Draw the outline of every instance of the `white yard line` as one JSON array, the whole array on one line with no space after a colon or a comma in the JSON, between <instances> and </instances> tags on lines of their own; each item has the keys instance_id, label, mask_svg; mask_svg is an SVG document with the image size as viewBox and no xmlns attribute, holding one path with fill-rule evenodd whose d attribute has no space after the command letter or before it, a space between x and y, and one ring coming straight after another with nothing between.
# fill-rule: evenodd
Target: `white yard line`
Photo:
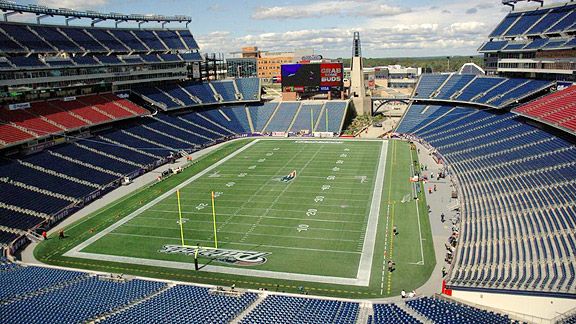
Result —
<instances>
[{"instance_id":1,"label":"white yard line","mask_svg":"<svg viewBox=\"0 0 576 324\"><path fill-rule=\"evenodd\" d=\"M388 142L384 141L381 146L379 162L378 161L377 172L369 216L366 228L366 233L362 250L362 253L358 269L357 278L365 283L366 286L369 285L372 267L378 224L383 189L387 155Z\"/></svg>"},{"instance_id":2,"label":"white yard line","mask_svg":"<svg viewBox=\"0 0 576 324\"><path fill-rule=\"evenodd\" d=\"M308 221L328 222L335 223L359 224L364 224L364 222L359 222L342 220L326 219L309 219ZM297 220L301 222L302 218L295 218L280 216L279 217L275 216L266 216L262 218L274 219L291 220ZM219 213L218 215L226 216L235 215L243 217L248 217L257 218L261 216L241 214L233 214ZM186 212L182 212L182 214L201 215L213 215L210 213L204 213ZM150 219L162 219L166 220L167 219L174 220L174 218L160 218L145 216L141 217L144 219L152 218ZM150 211L158 212L163 213L174 213L174 211L158 210L150 209ZM212 225L212 220L208 222ZM345 216L350 214L341 214ZM193 219L188 221L194 221Z\"/></svg>"},{"instance_id":3,"label":"white yard line","mask_svg":"<svg viewBox=\"0 0 576 324\"><path fill-rule=\"evenodd\" d=\"M416 198L415 202L417 213L416 212L417 217L419 233L419 239L421 254L421 261L416 264L419 264L424 265L424 258L423 245L422 241L423 241L422 237L421 226L420 218L419 205L419 200L417 199ZM414 191L414 187L412 184L412 189L413 195L414 195L418 194ZM414 171L411 163L412 168L411 166L412 173L410 176L414 175ZM413 160L413 153L411 149L411 160Z\"/></svg>"},{"instance_id":4,"label":"white yard line","mask_svg":"<svg viewBox=\"0 0 576 324\"><path fill-rule=\"evenodd\" d=\"M285 235L271 234L256 233L252 233L249 235L264 236L269 236L279 238L302 239L310 240L327 241L355 242L358 242L355 240L349 240L337 238L306 237ZM177 230L177 228L162 227L156 226L137 225L129 224L125 224L123 228L127 227L144 228L166 229L169 230ZM214 231L211 229L192 229L184 232L206 232L210 233ZM244 232L222 231L219 230L218 233L227 234L231 234L244 235ZM294 226L277 226L261 225L258 226L266 227L287 228L294 229ZM248 226L248 224L234 223L227 223L230 225L237 225ZM329 231L342 232L342 230L336 230L330 229ZM309 231L321 230L315 228ZM361 232L359 231L346 231L349 232ZM113 232L110 234L114 234L117 232ZM206 222L211 224L213 222Z\"/></svg>"},{"instance_id":5,"label":"white yard line","mask_svg":"<svg viewBox=\"0 0 576 324\"><path fill-rule=\"evenodd\" d=\"M247 246L265 247L281 249L296 250L306 251L325 252L340 254L360 254L360 252L353 251L331 250L327 249L305 248L299 247L281 246L264 244L250 243L244 243L228 241L221 241L221 243L232 245L238 245L242 246L249 245ZM127 236L135 237L152 238L157 238L165 240L169 240L180 241L180 239L175 237L168 237L149 235L145 235L113 232L108 235ZM210 240L199 240L197 241L213 242Z\"/></svg>"}]
</instances>

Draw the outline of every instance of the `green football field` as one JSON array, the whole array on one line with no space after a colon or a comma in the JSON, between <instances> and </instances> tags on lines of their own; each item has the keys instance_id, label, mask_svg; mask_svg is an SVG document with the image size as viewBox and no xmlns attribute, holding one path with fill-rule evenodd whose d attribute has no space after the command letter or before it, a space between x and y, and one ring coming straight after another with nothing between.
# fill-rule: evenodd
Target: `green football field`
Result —
<instances>
[{"instance_id":1,"label":"green football field","mask_svg":"<svg viewBox=\"0 0 576 324\"><path fill-rule=\"evenodd\" d=\"M414 188L408 180L412 171L415 154L407 143L392 141L262 139L233 142L195 162L181 173L126 197L72 225L66 231L69 236L65 241L49 240L34 251L40 260L52 264L183 280L221 284L233 283L251 288L266 287L291 291L300 287L318 294L346 296L387 296L403 289L412 289L425 282L435 264L424 198L413 200ZM397 263L396 272L388 273L384 267L389 258ZM194 270L194 256L197 251L200 270ZM391 235L393 226L397 226L401 235ZM211 197L213 192L214 198L215 225ZM176 190L180 196L180 215Z\"/></svg>"}]
</instances>

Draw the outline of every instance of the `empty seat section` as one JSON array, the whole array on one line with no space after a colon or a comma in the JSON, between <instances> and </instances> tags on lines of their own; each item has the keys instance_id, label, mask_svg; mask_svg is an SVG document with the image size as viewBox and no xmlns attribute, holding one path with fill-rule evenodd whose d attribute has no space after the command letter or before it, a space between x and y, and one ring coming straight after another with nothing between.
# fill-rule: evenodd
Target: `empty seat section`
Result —
<instances>
[{"instance_id":1,"label":"empty seat section","mask_svg":"<svg viewBox=\"0 0 576 324\"><path fill-rule=\"evenodd\" d=\"M67 145L52 149L50 150L52 151L79 161L93 165L108 170L122 174L127 174L135 171L139 169L139 167L125 163L120 161L74 145Z\"/></svg>"},{"instance_id":2,"label":"empty seat section","mask_svg":"<svg viewBox=\"0 0 576 324\"><path fill-rule=\"evenodd\" d=\"M60 27L60 30L73 40L77 44L83 48L88 51L95 52L106 52L109 51L105 48L98 42L87 33L84 29L80 28L70 28Z\"/></svg>"},{"instance_id":3,"label":"empty seat section","mask_svg":"<svg viewBox=\"0 0 576 324\"><path fill-rule=\"evenodd\" d=\"M289 127L297 112L300 106L299 102L295 103L291 102L281 102L277 109L275 113L268 124L263 131L272 132L287 132Z\"/></svg>"},{"instance_id":4,"label":"empty seat section","mask_svg":"<svg viewBox=\"0 0 576 324\"><path fill-rule=\"evenodd\" d=\"M29 140L34 138L34 136L9 124L0 124L0 141L5 142L3 143L9 144L16 143Z\"/></svg>"},{"instance_id":5,"label":"empty seat section","mask_svg":"<svg viewBox=\"0 0 576 324\"><path fill-rule=\"evenodd\" d=\"M61 177L60 177L31 168L15 162L3 166L0 172L0 177L3 177L42 189L76 198L81 198L97 189Z\"/></svg>"},{"instance_id":6,"label":"empty seat section","mask_svg":"<svg viewBox=\"0 0 576 324\"><path fill-rule=\"evenodd\" d=\"M18 41L18 42L32 51L45 52L53 52L55 51L51 46L28 29L26 25L20 25L12 24L0 23L0 27L9 35Z\"/></svg>"},{"instance_id":7,"label":"empty seat section","mask_svg":"<svg viewBox=\"0 0 576 324\"><path fill-rule=\"evenodd\" d=\"M156 158L146 155L137 152L96 138L88 140L83 140L79 141L80 144L105 153L110 154L129 161L136 163L145 165L154 163L156 160Z\"/></svg>"},{"instance_id":8,"label":"empty seat section","mask_svg":"<svg viewBox=\"0 0 576 324\"><path fill-rule=\"evenodd\" d=\"M8 209L0 206L0 226L3 226L20 230L26 231L44 222L46 220L40 217L34 216L21 212L13 210Z\"/></svg>"},{"instance_id":9,"label":"empty seat section","mask_svg":"<svg viewBox=\"0 0 576 324\"><path fill-rule=\"evenodd\" d=\"M158 38L152 31L144 30L133 30L132 32L137 36L139 40L146 44L148 48L153 49L151 50L163 51L167 50L167 49Z\"/></svg>"},{"instance_id":10,"label":"empty seat section","mask_svg":"<svg viewBox=\"0 0 576 324\"><path fill-rule=\"evenodd\" d=\"M93 28L89 28L91 29L87 29L88 33L92 35L96 40L105 45L108 49L116 51L124 52L130 50L120 42L105 29Z\"/></svg>"},{"instance_id":11,"label":"empty seat section","mask_svg":"<svg viewBox=\"0 0 576 324\"><path fill-rule=\"evenodd\" d=\"M107 324L118 323L138 323L147 322L178 323L229 323L251 304L256 300L257 295L253 293L245 293L238 297L232 297L220 295L214 295L210 293L208 288L182 285L178 285L142 303L107 318L102 322Z\"/></svg>"},{"instance_id":12,"label":"empty seat section","mask_svg":"<svg viewBox=\"0 0 576 324\"><path fill-rule=\"evenodd\" d=\"M63 209L72 203L70 201L58 198L42 193L4 182L0 182L0 190L3 194L0 197L0 202L7 204L34 211L51 215Z\"/></svg>"},{"instance_id":13,"label":"empty seat section","mask_svg":"<svg viewBox=\"0 0 576 324\"><path fill-rule=\"evenodd\" d=\"M8 323L13 316L17 316L21 322L33 323L39 318L48 323L59 323L86 322L102 314L131 303L155 292L162 288L165 284L160 282L137 280L132 280L125 282L116 282L108 280L100 280L94 276L84 280L77 281L62 288L51 290L4 305L0 305L0 321Z\"/></svg>"},{"instance_id":14,"label":"empty seat section","mask_svg":"<svg viewBox=\"0 0 576 324\"><path fill-rule=\"evenodd\" d=\"M310 132L314 131L316 123L321 116L320 115L324 104L303 104L290 130L293 132L297 132L303 130L309 130Z\"/></svg>"},{"instance_id":15,"label":"empty seat section","mask_svg":"<svg viewBox=\"0 0 576 324\"><path fill-rule=\"evenodd\" d=\"M120 41L129 48L135 51L147 51L148 49L145 45L128 30L115 29L111 29L110 32L112 34Z\"/></svg>"},{"instance_id":16,"label":"empty seat section","mask_svg":"<svg viewBox=\"0 0 576 324\"><path fill-rule=\"evenodd\" d=\"M101 185L106 185L118 179L116 176L93 169L52 155L47 152L43 152L41 153L26 157L21 160L43 168L71 176L78 179L89 181L89 182Z\"/></svg>"},{"instance_id":17,"label":"empty seat section","mask_svg":"<svg viewBox=\"0 0 576 324\"><path fill-rule=\"evenodd\" d=\"M44 26L34 25L29 25L29 28L35 31L43 38L50 41L50 44L54 46L58 49L62 51L71 52L83 52L75 43L70 40L55 27Z\"/></svg>"},{"instance_id":18,"label":"empty seat section","mask_svg":"<svg viewBox=\"0 0 576 324\"><path fill-rule=\"evenodd\" d=\"M235 80L237 86L239 90L243 96L243 100L247 101L258 100L260 93L260 80L257 78L243 78Z\"/></svg>"},{"instance_id":19,"label":"empty seat section","mask_svg":"<svg viewBox=\"0 0 576 324\"><path fill-rule=\"evenodd\" d=\"M231 81L220 81L216 82L212 82L212 86L215 88L216 92L220 94L225 102L232 102L236 101L236 97L235 93L236 93L233 82Z\"/></svg>"},{"instance_id":20,"label":"empty seat section","mask_svg":"<svg viewBox=\"0 0 576 324\"><path fill-rule=\"evenodd\" d=\"M167 45L169 49L183 50L187 48L186 47L182 42L180 38L180 37L176 31L166 30L157 30L155 32L158 37L159 38Z\"/></svg>"}]
</instances>

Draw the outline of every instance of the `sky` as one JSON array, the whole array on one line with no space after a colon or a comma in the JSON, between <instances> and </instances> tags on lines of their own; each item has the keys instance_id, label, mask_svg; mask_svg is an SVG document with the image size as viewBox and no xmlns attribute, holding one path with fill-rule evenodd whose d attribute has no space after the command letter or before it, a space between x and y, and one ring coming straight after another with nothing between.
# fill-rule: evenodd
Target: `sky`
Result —
<instances>
[{"instance_id":1,"label":"sky","mask_svg":"<svg viewBox=\"0 0 576 324\"><path fill-rule=\"evenodd\" d=\"M34 3L51 7L135 14L186 15L193 18L189 27L200 45L202 53L223 53L238 52L242 46L258 46L261 50L276 51L288 51L300 48L312 48L317 53L329 58L350 57L352 52L352 36L354 31L360 31L363 57L413 57L459 55L475 55L479 46L487 40L487 36L511 9L501 4L501 0L352 0L204 0L15 0L20 4ZM19 17L11 16L11 20L34 20L33 16L25 15ZM44 23L62 23L64 19L48 18ZM71 22L76 25L89 24L89 20L84 19ZM549 0L545 3L560 2L555 0ZM129 23L120 26L130 27ZM147 24L151 27L158 27L153 24ZM98 25L106 26L107 22Z\"/></svg>"}]
</instances>

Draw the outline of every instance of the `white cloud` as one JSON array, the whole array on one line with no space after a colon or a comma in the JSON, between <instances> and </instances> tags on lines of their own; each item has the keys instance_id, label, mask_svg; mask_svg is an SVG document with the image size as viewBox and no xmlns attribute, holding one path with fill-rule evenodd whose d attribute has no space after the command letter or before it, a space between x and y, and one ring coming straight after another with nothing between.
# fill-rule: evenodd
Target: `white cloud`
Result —
<instances>
[{"instance_id":1,"label":"white cloud","mask_svg":"<svg viewBox=\"0 0 576 324\"><path fill-rule=\"evenodd\" d=\"M252 15L252 19L262 20L271 19L292 19L311 18L325 16L349 16L372 17L377 17L390 16L410 12L409 8L393 6L377 1L340 0L342 1L332 0L322 1L305 5L262 7L257 7Z\"/></svg>"}]
</instances>

